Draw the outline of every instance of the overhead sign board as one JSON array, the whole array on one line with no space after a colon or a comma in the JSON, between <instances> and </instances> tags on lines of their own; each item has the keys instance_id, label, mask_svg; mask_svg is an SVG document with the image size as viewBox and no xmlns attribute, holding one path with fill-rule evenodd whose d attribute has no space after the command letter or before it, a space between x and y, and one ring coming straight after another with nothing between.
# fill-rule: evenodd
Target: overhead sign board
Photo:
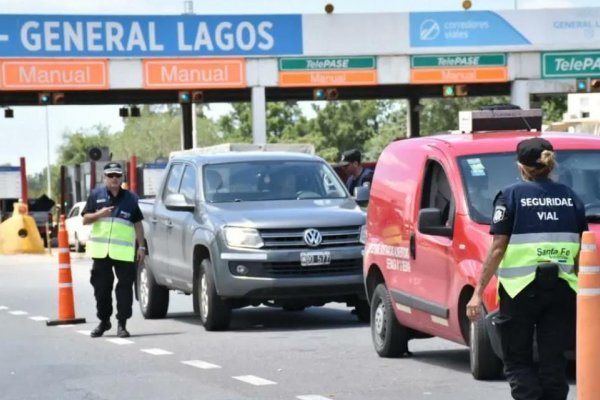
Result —
<instances>
[{"instance_id":1,"label":"overhead sign board","mask_svg":"<svg viewBox=\"0 0 600 400\"><path fill-rule=\"evenodd\" d=\"M212 58L208 59L158 59L144 60L144 88L149 89L173 89L182 88L186 89L199 88L242 88L246 86L245 71L245 60L241 58Z\"/></svg>"},{"instance_id":2,"label":"overhead sign board","mask_svg":"<svg viewBox=\"0 0 600 400\"><path fill-rule=\"evenodd\" d=\"M506 54L502 53L497 53L493 54L466 54L444 55L411 56L411 83L418 84L472 83L483 83L504 82L508 81L508 70L506 66Z\"/></svg>"},{"instance_id":3,"label":"overhead sign board","mask_svg":"<svg viewBox=\"0 0 600 400\"><path fill-rule=\"evenodd\" d=\"M349 86L376 85L378 82L375 57L370 56L368 57L325 57L303 58L283 58L279 60L279 86L284 87L304 87L327 86Z\"/></svg>"},{"instance_id":4,"label":"overhead sign board","mask_svg":"<svg viewBox=\"0 0 600 400\"><path fill-rule=\"evenodd\" d=\"M239 15L225 16L211 15L151 16L65 15L6 15L0 15L0 57L75 57L79 58L100 57L112 58L119 57L137 57L141 58L160 57L223 56L300 55L303 51L301 15Z\"/></svg>"},{"instance_id":5,"label":"overhead sign board","mask_svg":"<svg viewBox=\"0 0 600 400\"><path fill-rule=\"evenodd\" d=\"M21 184L20 167L6 166L0 166L0 199L5 199L20 198L22 194L21 191Z\"/></svg>"},{"instance_id":6,"label":"overhead sign board","mask_svg":"<svg viewBox=\"0 0 600 400\"><path fill-rule=\"evenodd\" d=\"M107 60L41 60L0 60L0 69L1 73L0 84L0 89L10 90L101 90L109 88Z\"/></svg>"},{"instance_id":7,"label":"overhead sign board","mask_svg":"<svg viewBox=\"0 0 600 400\"><path fill-rule=\"evenodd\" d=\"M600 76L600 50L596 51L566 52L545 52L541 54L542 78L563 78L586 77Z\"/></svg>"},{"instance_id":8,"label":"overhead sign board","mask_svg":"<svg viewBox=\"0 0 600 400\"><path fill-rule=\"evenodd\" d=\"M419 12L410 14L410 47L471 47L492 46L525 45L531 44L529 40L503 17L493 11L470 11L466 12Z\"/></svg>"},{"instance_id":9,"label":"overhead sign board","mask_svg":"<svg viewBox=\"0 0 600 400\"><path fill-rule=\"evenodd\" d=\"M469 67L506 66L506 54L502 53L496 54L466 54L444 55L411 56L411 68L434 68Z\"/></svg>"}]
</instances>

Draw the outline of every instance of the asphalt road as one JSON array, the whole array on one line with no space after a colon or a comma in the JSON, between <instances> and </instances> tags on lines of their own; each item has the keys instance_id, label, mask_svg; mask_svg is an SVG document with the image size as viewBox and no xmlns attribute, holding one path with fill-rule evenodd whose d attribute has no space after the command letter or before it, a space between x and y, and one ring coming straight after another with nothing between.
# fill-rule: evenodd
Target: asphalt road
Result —
<instances>
[{"instance_id":1,"label":"asphalt road","mask_svg":"<svg viewBox=\"0 0 600 400\"><path fill-rule=\"evenodd\" d=\"M504 400L510 398L508 384L502 380L487 382L474 381L470 374L467 348L439 339L414 340L409 343L414 357L402 359L384 359L377 356L372 346L369 326L358 322L346 306L334 304L301 312L287 312L266 307L234 310L231 330L224 332L206 332L192 312L191 297L171 292L171 303L167 318L162 320L144 320L134 302L134 316L127 325L132 335L128 340L116 339L116 325L102 338L90 339L89 332L97 323L94 300L89 279L90 260L79 254L71 253L77 318L87 318L87 323L62 327L47 327L44 321L57 317L57 255L52 256L0 256L0 399L129 399L283 400L288 399L313 400L405 399L452 400ZM575 399L575 388L572 384L569 399Z\"/></svg>"}]
</instances>

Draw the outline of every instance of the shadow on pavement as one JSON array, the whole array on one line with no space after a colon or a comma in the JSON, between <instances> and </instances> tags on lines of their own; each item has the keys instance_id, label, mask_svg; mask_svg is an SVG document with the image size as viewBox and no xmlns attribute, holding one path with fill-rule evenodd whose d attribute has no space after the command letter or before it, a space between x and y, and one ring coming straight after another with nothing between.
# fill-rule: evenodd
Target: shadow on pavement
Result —
<instances>
[{"instance_id":1,"label":"shadow on pavement","mask_svg":"<svg viewBox=\"0 0 600 400\"><path fill-rule=\"evenodd\" d=\"M260 307L246 307L248 308L237 309L232 311L230 327L228 331L233 332L237 331L242 332L255 331L253 332L268 331L311 330L334 329L344 329L362 327L368 327L368 324L359 322L356 316L351 314L352 308L342 309L335 309L324 307L310 307L303 311L289 312L278 308ZM167 317L202 327L199 316L192 313L169 313Z\"/></svg>"}]
</instances>

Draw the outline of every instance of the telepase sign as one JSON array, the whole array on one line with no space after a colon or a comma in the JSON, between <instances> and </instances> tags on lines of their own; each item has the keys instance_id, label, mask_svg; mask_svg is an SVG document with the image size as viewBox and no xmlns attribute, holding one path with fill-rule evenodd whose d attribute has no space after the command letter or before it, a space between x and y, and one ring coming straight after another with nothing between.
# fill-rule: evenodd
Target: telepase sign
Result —
<instances>
[{"instance_id":1,"label":"telepase sign","mask_svg":"<svg viewBox=\"0 0 600 400\"><path fill-rule=\"evenodd\" d=\"M243 55L302 54L302 24L301 15L234 16L90 16L0 15L0 57L157 57L180 56L238 56Z\"/></svg>"},{"instance_id":2,"label":"telepase sign","mask_svg":"<svg viewBox=\"0 0 600 400\"><path fill-rule=\"evenodd\" d=\"M548 52L542 53L542 78L561 78L584 77L600 76L600 51L591 51L589 52Z\"/></svg>"}]
</instances>

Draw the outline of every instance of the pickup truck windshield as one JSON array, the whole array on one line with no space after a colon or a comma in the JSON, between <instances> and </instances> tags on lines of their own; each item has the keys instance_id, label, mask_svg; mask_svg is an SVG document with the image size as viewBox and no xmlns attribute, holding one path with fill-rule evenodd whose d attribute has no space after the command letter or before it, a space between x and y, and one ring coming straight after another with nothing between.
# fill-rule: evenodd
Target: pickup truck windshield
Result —
<instances>
[{"instance_id":1,"label":"pickup truck windshield","mask_svg":"<svg viewBox=\"0 0 600 400\"><path fill-rule=\"evenodd\" d=\"M514 152L508 153L482 154L459 157L458 160L471 218L478 223L489 224L492 218L493 208L493 201L497 193L505 187L520 180ZM551 175L554 180L570 186L581 198L585 205L588 218L600 218L600 164L598 160L600 156L600 152L596 151L572 150L556 151L558 165Z\"/></svg>"},{"instance_id":2,"label":"pickup truck windshield","mask_svg":"<svg viewBox=\"0 0 600 400\"><path fill-rule=\"evenodd\" d=\"M267 161L249 161L206 165L203 170L203 180L204 194L206 201L213 203L227 202L284 200L338 198L345 198L346 194L340 180L331 167L322 162L310 161L292 161L271 160Z\"/></svg>"}]
</instances>

